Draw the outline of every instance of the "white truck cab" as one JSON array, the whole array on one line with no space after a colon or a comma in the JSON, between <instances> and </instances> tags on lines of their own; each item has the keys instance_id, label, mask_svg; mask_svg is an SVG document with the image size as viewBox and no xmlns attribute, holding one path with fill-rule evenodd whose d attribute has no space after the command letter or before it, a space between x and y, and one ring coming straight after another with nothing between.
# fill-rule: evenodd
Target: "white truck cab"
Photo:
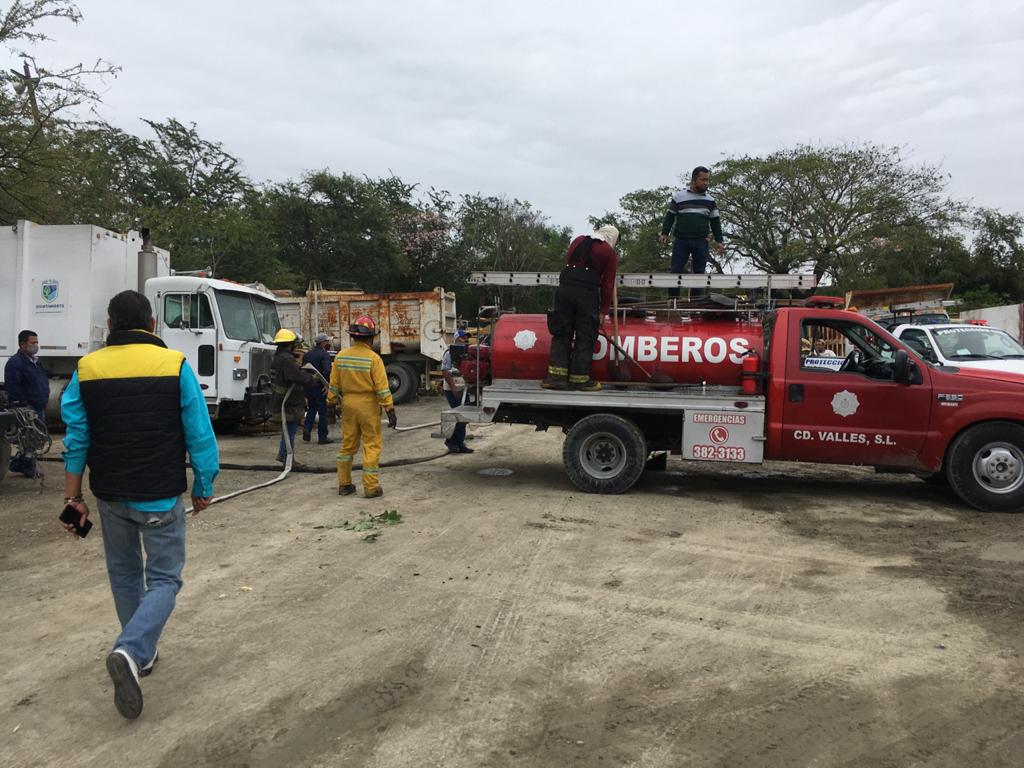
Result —
<instances>
[{"instance_id":1,"label":"white truck cab","mask_svg":"<svg viewBox=\"0 0 1024 768\"><path fill-rule=\"evenodd\" d=\"M946 323L930 325L904 324L893 329L892 334L918 352L927 361L934 364L964 368L974 368L1024 374L1024 347L1005 331L981 325Z\"/></svg>"},{"instance_id":2,"label":"white truck cab","mask_svg":"<svg viewBox=\"0 0 1024 768\"><path fill-rule=\"evenodd\" d=\"M235 282L195 276L152 277L145 282L145 293L152 303L157 323L156 332L170 348L182 351L196 374L205 396L212 419L227 427L252 419L262 419L269 415L271 403L270 368L276 349L272 339L281 326L275 297L261 290Z\"/></svg>"}]
</instances>

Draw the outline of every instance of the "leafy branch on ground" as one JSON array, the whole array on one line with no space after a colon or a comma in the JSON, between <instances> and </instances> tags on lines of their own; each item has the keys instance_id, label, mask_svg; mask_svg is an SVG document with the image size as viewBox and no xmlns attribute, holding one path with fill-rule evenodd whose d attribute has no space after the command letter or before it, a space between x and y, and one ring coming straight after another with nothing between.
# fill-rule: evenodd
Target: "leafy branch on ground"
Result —
<instances>
[{"instance_id":1,"label":"leafy branch on ground","mask_svg":"<svg viewBox=\"0 0 1024 768\"><path fill-rule=\"evenodd\" d=\"M317 529L340 529L366 533L360 539L366 542L372 542L377 540L381 533L378 529L384 526L396 525L403 522L402 515L396 510L387 510L379 514L375 515L364 513L360 513L358 518L354 521L346 520L342 522L313 526Z\"/></svg>"}]
</instances>

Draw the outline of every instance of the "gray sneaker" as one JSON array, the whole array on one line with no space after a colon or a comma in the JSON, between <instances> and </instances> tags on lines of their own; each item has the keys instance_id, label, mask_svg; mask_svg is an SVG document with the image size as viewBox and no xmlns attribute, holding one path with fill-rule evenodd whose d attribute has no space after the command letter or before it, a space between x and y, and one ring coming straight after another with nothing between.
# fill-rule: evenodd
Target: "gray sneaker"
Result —
<instances>
[{"instance_id":1,"label":"gray sneaker","mask_svg":"<svg viewBox=\"0 0 1024 768\"><path fill-rule=\"evenodd\" d=\"M127 719L135 719L141 714L143 707L143 698L141 688L139 684L139 675L136 663L127 652L119 648L109 654L106 659L106 667L114 686L114 697L115 705L119 713Z\"/></svg>"}]
</instances>

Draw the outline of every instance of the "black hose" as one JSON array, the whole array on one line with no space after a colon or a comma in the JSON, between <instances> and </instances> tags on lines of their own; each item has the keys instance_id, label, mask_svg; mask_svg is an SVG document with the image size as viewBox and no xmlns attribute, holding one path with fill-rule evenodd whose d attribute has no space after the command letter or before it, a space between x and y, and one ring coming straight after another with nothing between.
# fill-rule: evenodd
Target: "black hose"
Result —
<instances>
[{"instance_id":1,"label":"black hose","mask_svg":"<svg viewBox=\"0 0 1024 768\"><path fill-rule=\"evenodd\" d=\"M446 456L450 452L446 451L433 456L386 461L379 464L380 467L395 467L411 465L432 461ZM247 471L265 471L278 472L282 468L278 465L271 465L220 463L220 469ZM335 467L314 467L306 465L293 465L291 473L329 474L337 472ZM353 464L353 471L362 470L362 464Z\"/></svg>"},{"instance_id":2,"label":"black hose","mask_svg":"<svg viewBox=\"0 0 1024 768\"><path fill-rule=\"evenodd\" d=\"M222 470L256 471L281 472L281 465L275 465L220 463L218 467ZM436 460L450 454L446 451L436 455L424 457L386 461L380 463L379 467L395 467L412 465ZM328 474L336 472L336 467L313 467L304 465L292 466L291 473ZM63 458L57 457L37 457L37 461L63 462ZM362 470L362 464L353 464L353 471ZM191 464L186 462L186 468L191 468Z\"/></svg>"}]
</instances>

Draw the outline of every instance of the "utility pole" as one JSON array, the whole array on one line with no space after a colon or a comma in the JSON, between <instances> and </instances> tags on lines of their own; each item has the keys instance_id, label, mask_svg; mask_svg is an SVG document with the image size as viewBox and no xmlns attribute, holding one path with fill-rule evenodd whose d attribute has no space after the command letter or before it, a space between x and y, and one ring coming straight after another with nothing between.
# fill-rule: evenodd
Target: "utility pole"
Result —
<instances>
[{"instance_id":1,"label":"utility pole","mask_svg":"<svg viewBox=\"0 0 1024 768\"><path fill-rule=\"evenodd\" d=\"M18 79L14 85L14 90L19 96L27 90L29 102L33 118L37 127L42 131L42 123L39 112L35 90L41 79L37 77L32 77L30 70L28 60L23 61L23 72L13 69L10 70Z\"/></svg>"}]
</instances>

